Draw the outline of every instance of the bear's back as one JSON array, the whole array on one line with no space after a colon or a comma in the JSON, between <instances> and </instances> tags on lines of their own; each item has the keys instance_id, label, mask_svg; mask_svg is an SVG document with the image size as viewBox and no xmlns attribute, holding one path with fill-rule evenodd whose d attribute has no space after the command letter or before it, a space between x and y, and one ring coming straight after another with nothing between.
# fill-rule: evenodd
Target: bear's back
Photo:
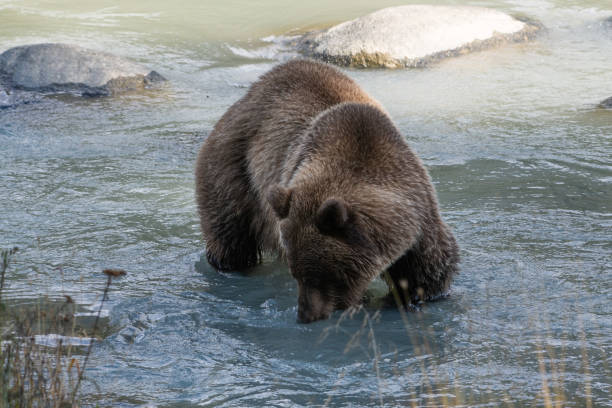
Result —
<instances>
[{"instance_id":1,"label":"bear's back","mask_svg":"<svg viewBox=\"0 0 612 408\"><path fill-rule=\"evenodd\" d=\"M249 139L247 143L247 167L255 188L261 192L261 197L265 197L265 188L282 182L282 174L288 159L301 144L307 130L321 113L339 104L350 102L356 102L380 106L377 102L368 95L352 80L335 68L328 65L308 60L292 60L273 69L258 80L240 102L251 118Z\"/></svg>"},{"instance_id":2,"label":"bear's back","mask_svg":"<svg viewBox=\"0 0 612 408\"><path fill-rule=\"evenodd\" d=\"M274 68L259 79L252 87L248 94L257 95L258 102L266 104L291 103L297 103L301 105L318 106L321 111L339 103L352 101L353 102L372 103L381 106L368 95L351 79L336 68L326 64L309 60L299 59L289 61Z\"/></svg>"}]
</instances>

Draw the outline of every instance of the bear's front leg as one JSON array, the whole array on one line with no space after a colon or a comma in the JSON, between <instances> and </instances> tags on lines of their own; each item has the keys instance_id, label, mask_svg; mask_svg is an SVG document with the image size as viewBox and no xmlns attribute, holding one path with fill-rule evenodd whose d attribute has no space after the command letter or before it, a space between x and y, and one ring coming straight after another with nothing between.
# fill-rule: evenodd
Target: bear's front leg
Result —
<instances>
[{"instance_id":1,"label":"bear's front leg","mask_svg":"<svg viewBox=\"0 0 612 408\"><path fill-rule=\"evenodd\" d=\"M247 212L241 212L236 211L232 212L221 211L215 216L210 218L211 222L205 230L206 252L206 258L211 266L220 271L236 271L252 267L258 264L261 257L261 251L256 237L251 232L251 218Z\"/></svg>"},{"instance_id":2,"label":"bear's front leg","mask_svg":"<svg viewBox=\"0 0 612 408\"><path fill-rule=\"evenodd\" d=\"M418 256L413 249L409 250L401 257L392 264L383 275L383 277L389 288L389 303L393 303L411 309L417 309L417 304L423 300L424 290L420 285L417 278L420 268Z\"/></svg>"},{"instance_id":3,"label":"bear's front leg","mask_svg":"<svg viewBox=\"0 0 612 408\"><path fill-rule=\"evenodd\" d=\"M403 305L415 304L447 296L453 277L457 274L459 258L458 248L454 238L448 229L444 224L440 224L439 230L434 230L437 234L425 234L418 243L392 264L387 271L389 288L393 291L392 295L400 300Z\"/></svg>"},{"instance_id":4,"label":"bear's front leg","mask_svg":"<svg viewBox=\"0 0 612 408\"><path fill-rule=\"evenodd\" d=\"M220 250L218 249L215 251L208 248L206 250L206 258L210 265L216 269L222 271L234 271L241 270L252 267L258 264L260 257L258 249L252 245L244 245L240 248L224 248Z\"/></svg>"}]
</instances>

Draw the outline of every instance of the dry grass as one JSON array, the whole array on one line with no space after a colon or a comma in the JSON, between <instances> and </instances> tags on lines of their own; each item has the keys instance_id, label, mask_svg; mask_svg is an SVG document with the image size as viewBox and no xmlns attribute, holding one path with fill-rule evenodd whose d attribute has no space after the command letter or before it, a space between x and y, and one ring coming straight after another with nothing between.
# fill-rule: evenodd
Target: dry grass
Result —
<instances>
[{"instance_id":1,"label":"dry grass","mask_svg":"<svg viewBox=\"0 0 612 408\"><path fill-rule=\"evenodd\" d=\"M319 347L333 333L342 333L349 337L344 351L359 350L371 359L372 369L376 375L377 392L371 395L372 402L379 406L440 407L461 407L484 406L515 407L531 406L535 407L558 408L569 406L594 407L594 399L590 361L585 329L580 321L577 334L581 343L580 350L571 352L566 348L570 335L566 333L559 338L560 347L553 347L545 338L537 337L534 342L524 353L525 363L539 372L539 382L535 384L540 391L511 389L486 392L476 384L463 382L456 371L452 376L440 368L431 357L440 352L427 341L435 334L425 331L414 330L414 320L410 324L410 314L416 311L398 307L414 354L414 362L401 368L398 360L393 363L394 358L400 360L399 352L382 355L375 328L381 317L380 311L373 311L361 306L344 311L336 322L325 329L319 340ZM578 390L573 391L574 384L569 385L566 362L578 358L581 363L580 369L584 379ZM345 373L341 372L323 406L334 406L333 396L339 388L344 379ZM355 331L349 331L341 324L348 319L361 319L361 326ZM392 389L400 387L402 391L399 399L388 393L390 384ZM604 364L604 371L609 372L608 364ZM477 361L486 367L487 361ZM602 355L602 361L606 361L606 356ZM395 294L395 300L400 298Z\"/></svg>"},{"instance_id":2,"label":"dry grass","mask_svg":"<svg viewBox=\"0 0 612 408\"><path fill-rule=\"evenodd\" d=\"M101 311L113 278L126 274L120 270L104 270L107 280L102 301L98 310L92 332L86 338L84 333L77 333L75 317L75 305L70 296L64 296L64 300L60 305L45 304L30 308L16 307L11 311L2 301L2 292L6 275L12 256L16 253L16 249L2 250L2 263L0 271L0 325L0 408L25 407L45 407L62 408L79 406L78 393L84 376L95 338ZM84 354L81 347L65 344L65 339L73 338L89 339L89 344Z\"/></svg>"}]
</instances>

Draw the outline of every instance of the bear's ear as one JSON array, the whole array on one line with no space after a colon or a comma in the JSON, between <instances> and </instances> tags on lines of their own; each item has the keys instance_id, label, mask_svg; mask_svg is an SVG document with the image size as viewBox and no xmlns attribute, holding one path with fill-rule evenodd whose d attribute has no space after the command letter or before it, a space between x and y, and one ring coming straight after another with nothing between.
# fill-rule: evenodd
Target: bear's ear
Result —
<instances>
[{"instance_id":1,"label":"bear's ear","mask_svg":"<svg viewBox=\"0 0 612 408\"><path fill-rule=\"evenodd\" d=\"M282 187L277 185L277 186L272 187L267 196L267 200L280 220L287 217L289 213L290 206L292 194L292 190Z\"/></svg>"},{"instance_id":2,"label":"bear's ear","mask_svg":"<svg viewBox=\"0 0 612 408\"><path fill-rule=\"evenodd\" d=\"M347 204L343 200L335 198L330 198L321 205L317 213L315 220L315 224L322 233L327 234L331 234L338 233L344 230L348 224L351 217L351 211Z\"/></svg>"}]
</instances>

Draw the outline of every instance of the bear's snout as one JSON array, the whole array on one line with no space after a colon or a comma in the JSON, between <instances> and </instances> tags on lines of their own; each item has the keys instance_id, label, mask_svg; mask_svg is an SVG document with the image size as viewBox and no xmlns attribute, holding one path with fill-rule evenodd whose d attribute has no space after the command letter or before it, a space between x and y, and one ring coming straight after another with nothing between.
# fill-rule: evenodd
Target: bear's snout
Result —
<instances>
[{"instance_id":1,"label":"bear's snout","mask_svg":"<svg viewBox=\"0 0 612 408\"><path fill-rule=\"evenodd\" d=\"M320 291L313 288L309 288L304 285L299 285L298 308L298 317L297 321L300 323L309 323L318 320L327 319L334 310L334 306L333 301L326 299Z\"/></svg>"}]
</instances>

